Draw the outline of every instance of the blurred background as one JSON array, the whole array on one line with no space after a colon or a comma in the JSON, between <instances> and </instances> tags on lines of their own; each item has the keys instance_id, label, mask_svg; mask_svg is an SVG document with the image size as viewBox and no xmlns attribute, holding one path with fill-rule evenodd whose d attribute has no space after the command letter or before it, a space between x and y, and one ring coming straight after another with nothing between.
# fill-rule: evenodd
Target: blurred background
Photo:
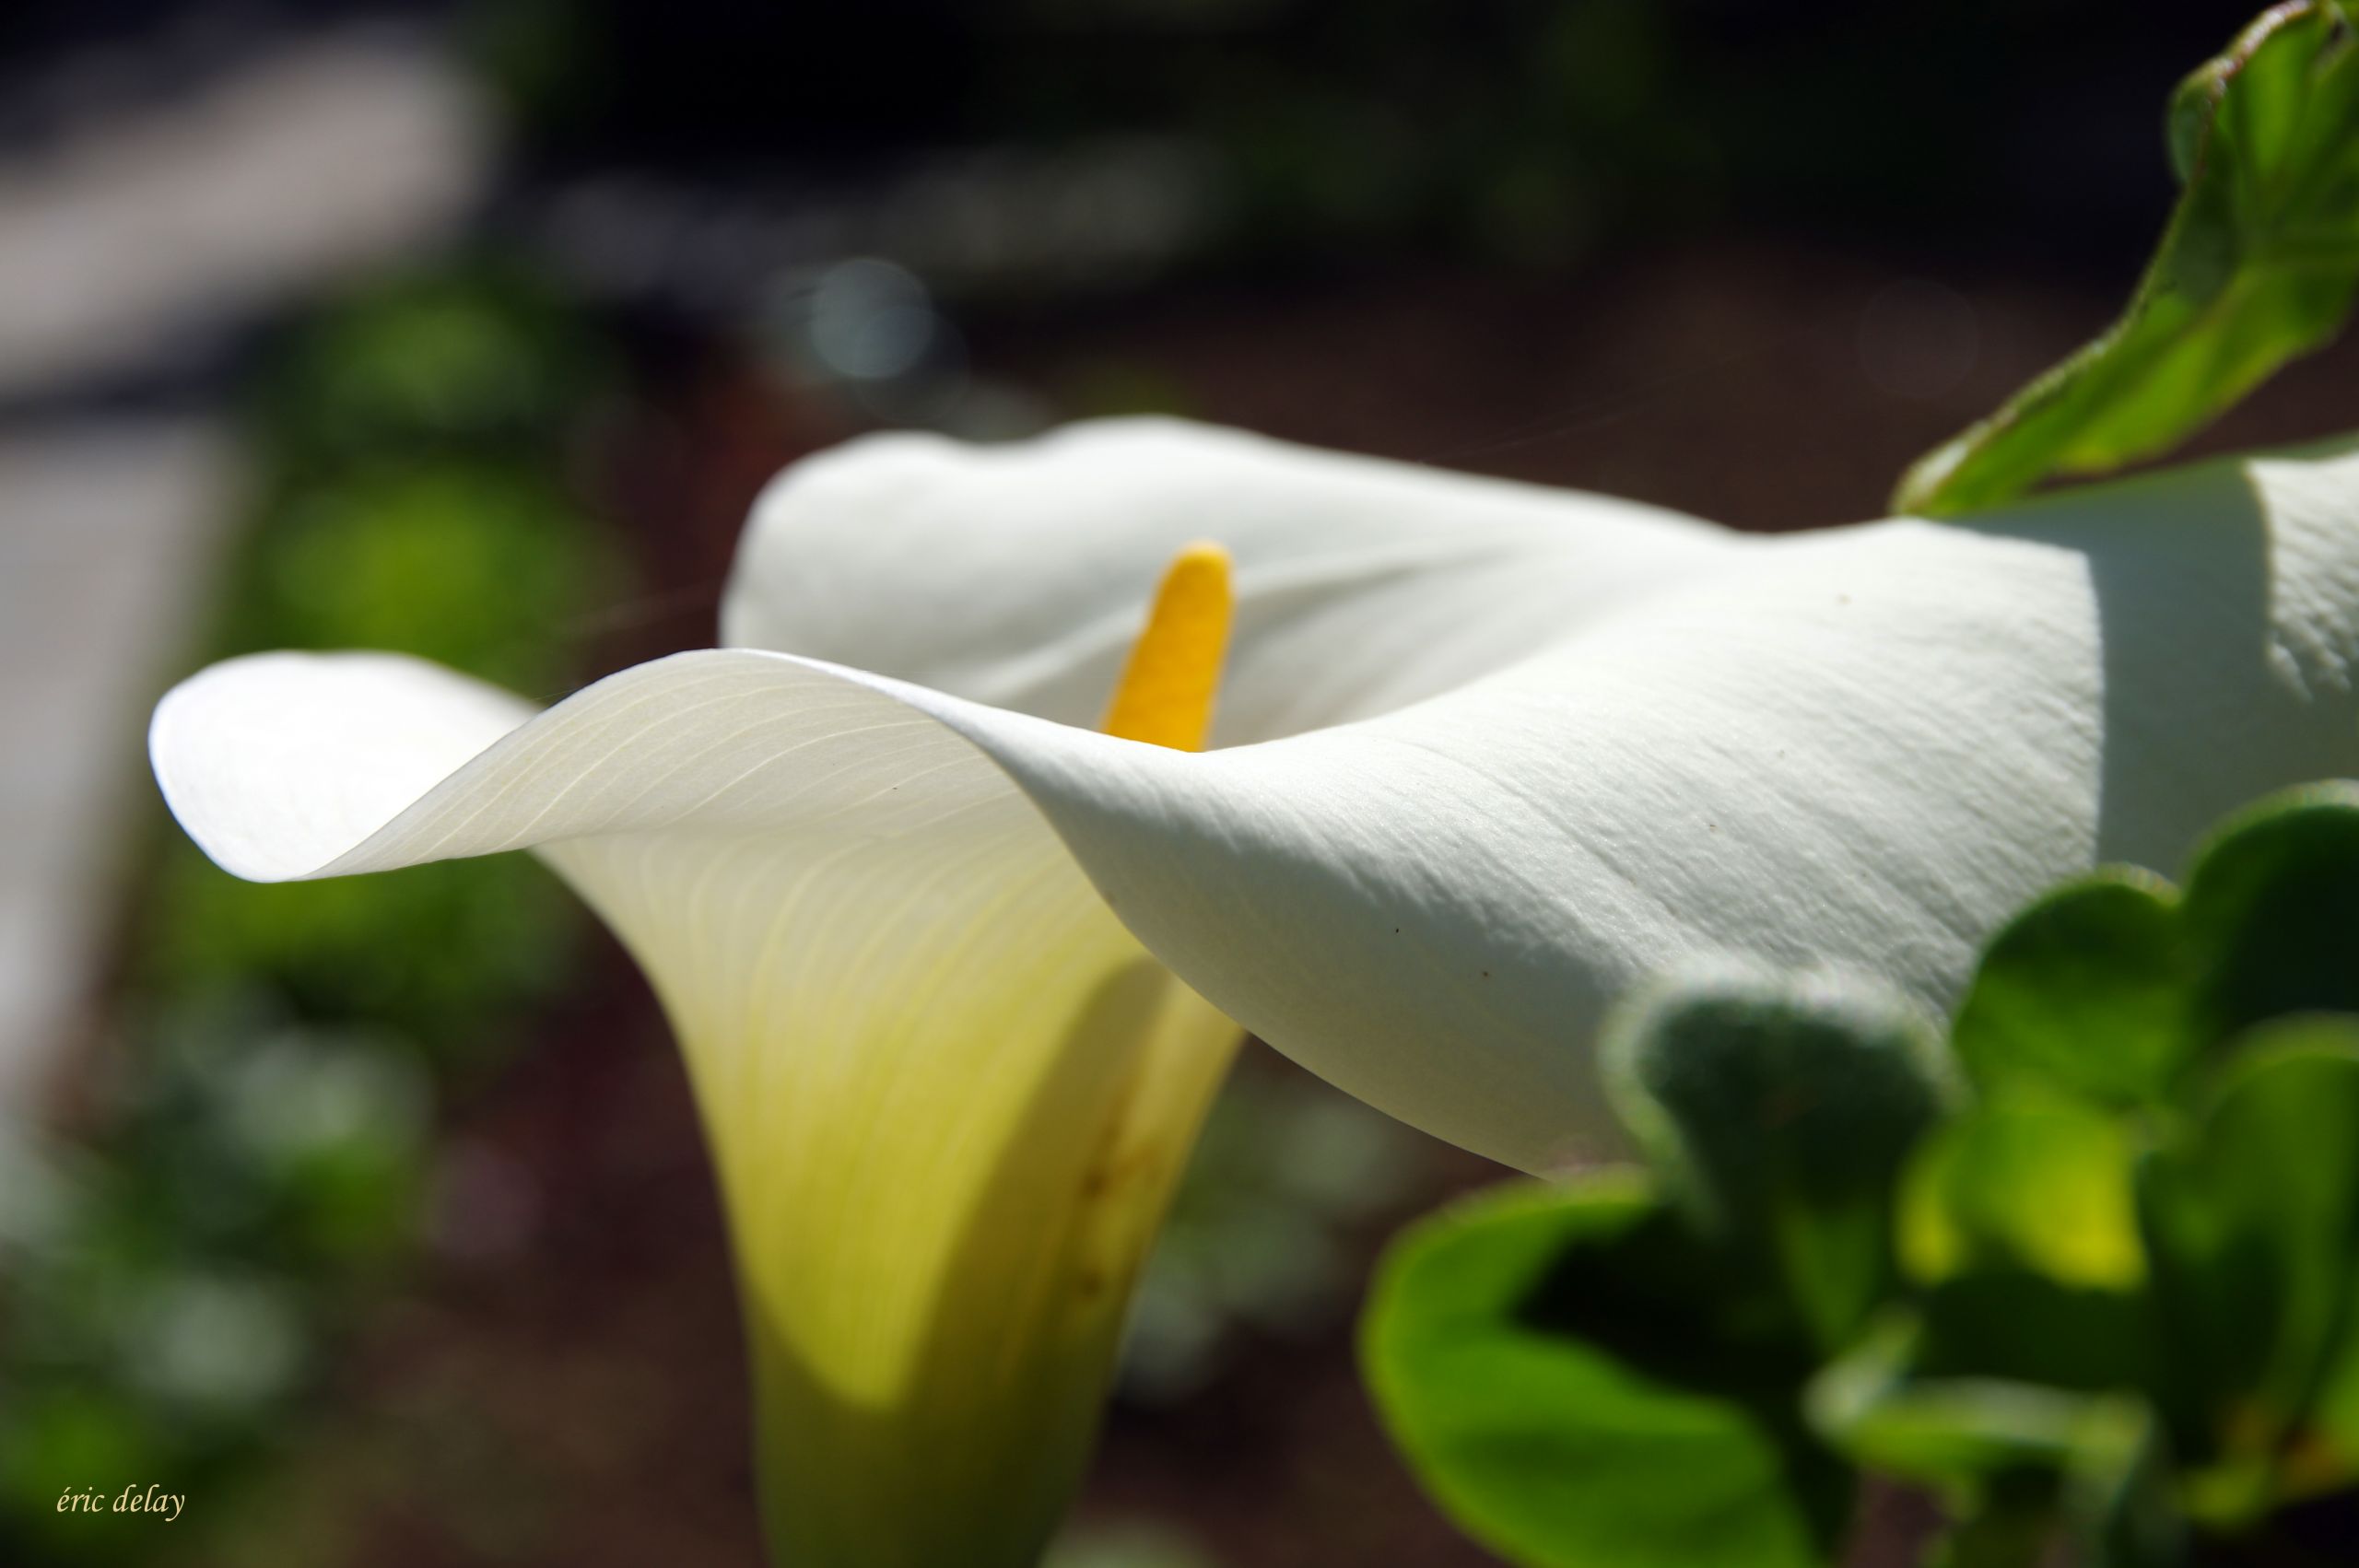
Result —
<instances>
[{"instance_id":1,"label":"blurred background","mask_svg":"<svg viewBox=\"0 0 2359 1568\"><path fill-rule=\"evenodd\" d=\"M870 427L913 425L996 439L1091 414L1168 411L1410 461L1616 492L1766 530L1873 516L1900 468L2108 320L2168 210L2161 108L2175 79L2225 42L2253 4L1990 0L1968 7L1756 0L879 0L826 6L745 0L9 0L0 17L0 1563L755 1565L744 1386L722 1233L677 1059L636 972L534 863L471 861L339 884L253 888L215 871L168 826L140 755L146 710L170 680L224 653L281 646L402 648L547 698L619 664L710 641L721 577L751 495L784 462ZM1348 1326L1367 1266L1392 1225L1495 1171L1381 1120L1256 1048L1226 1093L1145 1285L1102 1457L1057 1568L1481 1563L1418 1497L1375 1430L1352 1369ZM2359 357L2346 345L2287 374L2206 444L2291 440L2359 427ZM58 1514L62 1492L134 1480L188 1496L181 1519ZM1921 1513L1884 1498L1863 1562L1903 1547Z\"/></svg>"}]
</instances>

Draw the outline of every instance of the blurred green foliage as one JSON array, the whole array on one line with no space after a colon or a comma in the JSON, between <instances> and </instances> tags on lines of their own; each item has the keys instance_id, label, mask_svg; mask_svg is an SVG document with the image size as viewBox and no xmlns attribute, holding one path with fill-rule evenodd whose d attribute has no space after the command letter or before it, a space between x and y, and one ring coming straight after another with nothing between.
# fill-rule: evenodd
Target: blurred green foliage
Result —
<instances>
[{"instance_id":1,"label":"blurred green foliage","mask_svg":"<svg viewBox=\"0 0 2359 1568\"><path fill-rule=\"evenodd\" d=\"M503 260L479 258L379 282L299 326L250 391L253 438L287 480L326 476L367 465L475 454L541 473L582 443L619 373L606 345L564 298L525 267Z\"/></svg>"},{"instance_id":2,"label":"blurred green foliage","mask_svg":"<svg viewBox=\"0 0 2359 1568\"><path fill-rule=\"evenodd\" d=\"M1503 1190L1427 1222L1395 1247L1369 1303L1363 1337L1367 1375L1389 1425L1429 1486L1468 1529L1517 1562L1562 1568L1837 1562L1854 1476L1871 1472L1933 1489L1954 1523L1930 1560L1957 1567L2055 1562L2148 1568L2201 1561L2303 1561L2303 1511L2359 1493L2359 785L2338 782L2274 797L2225 824L2198 855L2184 893L2143 873L2104 872L2040 898L1992 940L1941 1053L1923 1021L1872 982L1721 965L1671 979L1620 1009L1602 1047L1615 1104L1652 1165Z\"/></svg>"},{"instance_id":3,"label":"blurred green foliage","mask_svg":"<svg viewBox=\"0 0 2359 1568\"><path fill-rule=\"evenodd\" d=\"M1372 1293L1364 1342L1368 1380L1396 1439L1451 1513L1487 1544L1521 1562L1625 1568L1796 1568L1830 1562L1852 1504L1849 1469L1802 1419L1798 1394L1821 1357L1853 1336L1893 1280L1889 1216L1893 1177L1916 1136L1939 1117L1951 1090L1926 1028L1906 1004L1864 986L1729 966L1641 995L1615 1023L1603 1047L1615 1108L1654 1161L1656 1173L1600 1172L1561 1188L1509 1188L1425 1224L1394 1249Z\"/></svg>"},{"instance_id":4,"label":"blurred green foliage","mask_svg":"<svg viewBox=\"0 0 2359 1568\"><path fill-rule=\"evenodd\" d=\"M0 1245L0 1562L129 1562L191 1540L110 1509L124 1481L212 1496L285 1433L344 1309L405 1255L418 1232L437 1105L452 1080L499 1060L510 1029L564 981L582 917L546 872L523 859L440 865L369 880L256 887L229 877L176 834L168 838L132 928L128 1038L92 1087L92 1136L76 1145L13 1152ZM575 499L569 462L612 381L597 336L522 274L495 264L461 264L375 287L300 323L264 369L249 405L249 443L262 474L252 523L231 568L213 656L272 648L375 647L413 652L546 698L568 688L584 619L620 591L619 556ZM103 1488L109 1512L60 1514L62 1494Z\"/></svg>"}]
</instances>

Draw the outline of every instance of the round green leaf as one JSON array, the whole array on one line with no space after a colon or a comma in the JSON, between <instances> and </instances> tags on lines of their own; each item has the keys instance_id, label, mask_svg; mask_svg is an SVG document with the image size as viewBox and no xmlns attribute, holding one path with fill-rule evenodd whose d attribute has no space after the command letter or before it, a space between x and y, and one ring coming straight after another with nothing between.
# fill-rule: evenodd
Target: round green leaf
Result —
<instances>
[{"instance_id":1,"label":"round green leaf","mask_svg":"<svg viewBox=\"0 0 2359 1568\"><path fill-rule=\"evenodd\" d=\"M1797 1396L1810 1365L1807 1347L1724 1276L1718 1260L1635 1178L1603 1177L1569 1188L1513 1187L1424 1223L1397 1244L1379 1276L1362 1331L1366 1374L1389 1430L1429 1490L1469 1534L1527 1568L1810 1568L1829 1562L1850 1502L1848 1474L1802 1427Z\"/></svg>"},{"instance_id":2,"label":"round green leaf","mask_svg":"<svg viewBox=\"0 0 2359 1568\"><path fill-rule=\"evenodd\" d=\"M2023 1270L2070 1287L2132 1291L2143 1281L2144 1267L2131 1194L2132 1147L2118 1119L2080 1104L2061 1102L1989 1105L1940 1129L1920 1149L1903 1183L1899 1230L1902 1261L1911 1277L1930 1284L1974 1270Z\"/></svg>"},{"instance_id":3,"label":"round green leaf","mask_svg":"<svg viewBox=\"0 0 2359 1568\"><path fill-rule=\"evenodd\" d=\"M2277 1472L2335 1379L2337 1359L2350 1341L2359 1293L2359 1019L2305 1017L2273 1024L2239 1050L2197 1131L2181 1145L2157 1153L2139 1172L2138 1198L2158 1306L2164 1315L2175 1364L2189 1390L2180 1424L2191 1428L2182 1445L2216 1464L2223 1475L2205 1490L2221 1510L2238 1515L2268 1504L2277 1490Z\"/></svg>"},{"instance_id":4,"label":"round green leaf","mask_svg":"<svg viewBox=\"0 0 2359 1568\"><path fill-rule=\"evenodd\" d=\"M2013 919L1989 943L1953 1027L1952 1045L1969 1077L1986 1095L2025 1090L2055 1091L2118 1106L2164 1099L2189 1052L2186 961L2175 890L2158 876L2132 868L2106 868L2093 876L2049 892Z\"/></svg>"},{"instance_id":5,"label":"round green leaf","mask_svg":"<svg viewBox=\"0 0 2359 1568\"><path fill-rule=\"evenodd\" d=\"M1726 962L1675 975L1637 995L1607 1023L1601 1047L1608 1087L1619 1114L1706 1232L1767 1265L1824 1348L1840 1343L1875 1303L1888 1277L1890 1205L1895 1176L1909 1151L1954 1100L1954 1080L1934 1032L1905 1000L1879 986L1825 972L1790 975Z\"/></svg>"},{"instance_id":6,"label":"round green leaf","mask_svg":"<svg viewBox=\"0 0 2359 1568\"><path fill-rule=\"evenodd\" d=\"M2194 1025L2201 1038L2219 1041L2266 1020L2303 1012L2359 1012L2359 785L2336 782L2308 786L2272 797L2232 819L2201 850L2189 880L2183 912L2196 965Z\"/></svg>"}]
</instances>

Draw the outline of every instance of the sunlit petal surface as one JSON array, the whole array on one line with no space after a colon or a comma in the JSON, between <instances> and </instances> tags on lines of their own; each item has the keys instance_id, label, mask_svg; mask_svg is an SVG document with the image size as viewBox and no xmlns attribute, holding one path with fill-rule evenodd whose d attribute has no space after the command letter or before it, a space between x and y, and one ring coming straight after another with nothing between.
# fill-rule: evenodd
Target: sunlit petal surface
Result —
<instances>
[{"instance_id":1,"label":"sunlit petal surface","mask_svg":"<svg viewBox=\"0 0 2359 1568\"><path fill-rule=\"evenodd\" d=\"M734 1220L772 1424L767 1477L788 1562L1020 1561L1077 1466L1127 1278L1220 1061L1226 1030L1161 977L1149 954L1226 1014L1370 1103L1450 1140L1534 1169L1590 1147L1602 1118L1589 1043L1602 1008L1637 977L1706 950L1859 965L1946 1007L1983 936L2038 887L2106 859L2174 869L2205 822L2267 790L2359 763L2359 461L2351 448L2188 469L1947 526L1899 521L1736 546L1696 524L1497 486L1158 426L985 454L899 440L827 459L772 492L732 603L734 639L764 628L1038 714L810 659L740 649L677 656L616 674L540 716L442 670L385 656L264 656L215 667L167 697L151 738L158 775L182 823L229 869L263 879L337 873L535 847L594 902L648 966L688 1049ZM1238 646L1215 740L1283 737L1189 755L1089 730L1170 551L1215 532L1237 556ZM804 541L816 588L791 591L789 509L827 512ZM961 575L1008 598L996 615L946 587ZM947 1534L909 1520L921 1475ZM1143 434L1169 462L1104 461ZM1051 579L996 579L1003 553Z\"/></svg>"}]
</instances>

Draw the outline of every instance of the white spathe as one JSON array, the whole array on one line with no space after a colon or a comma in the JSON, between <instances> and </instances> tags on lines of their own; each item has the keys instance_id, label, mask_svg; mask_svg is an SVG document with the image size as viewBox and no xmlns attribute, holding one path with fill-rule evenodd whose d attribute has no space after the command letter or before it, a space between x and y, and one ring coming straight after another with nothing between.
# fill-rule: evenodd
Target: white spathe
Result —
<instances>
[{"instance_id":1,"label":"white spathe","mask_svg":"<svg viewBox=\"0 0 2359 1568\"><path fill-rule=\"evenodd\" d=\"M1591 1038L1602 1010L1641 977L1708 952L1867 968L1945 1008L1991 929L2042 886L2110 859L2174 870L2207 823L2261 792L2359 763L2359 444L2179 470L1945 526L1907 520L1754 540L1649 509L1332 455L1168 422L1116 422L993 450L901 435L863 440L790 470L757 507L725 607L732 643L620 672L544 712L440 668L390 655L259 655L210 668L166 696L150 735L156 772L181 822L229 871L262 880L325 876L529 847L583 892L645 965L683 1042L731 1214L757 1366L765 1501L780 1560L804 1568L998 1567L1032 1562L1081 1470L1131 1281L1241 1024L1348 1091L1427 1130L1527 1169L1554 1166L1605 1136ZM1213 752L1180 754L1093 731L1163 564L1199 537L1234 555L1238 616Z\"/></svg>"},{"instance_id":2,"label":"white spathe","mask_svg":"<svg viewBox=\"0 0 2359 1568\"><path fill-rule=\"evenodd\" d=\"M807 839L809 853L971 857L976 876L1086 877L1153 954L1233 1018L1344 1088L1438 1135L1524 1167L1557 1163L1598 1123L1589 1038L1602 1006L1639 976L1701 951L1851 963L1888 975L1936 1007L1952 1001L1980 939L2040 886L2108 859L2173 869L2211 819L2274 786L2349 771L2359 759L2359 460L2352 446L2191 468L2069 494L1958 525L1903 521L1743 541L1647 509L1285 448L1181 425L1120 422L995 451L900 436L862 442L792 471L764 500L732 591L729 632L872 662L1052 715L1046 720L816 660L735 650L681 655L608 678L534 720L464 680L404 660L265 656L216 667L168 696L154 726L157 771L184 825L230 870L259 878L325 875L535 845L557 859L620 859L654 835ZM1196 535L1222 537L1238 559L1239 636L1218 739L1257 743L1184 755L1083 730L1163 558Z\"/></svg>"},{"instance_id":3,"label":"white spathe","mask_svg":"<svg viewBox=\"0 0 2359 1568\"><path fill-rule=\"evenodd\" d=\"M225 866L261 878L336 873L531 844L601 910L646 967L683 1042L731 1218L757 1376L761 1483L774 1549L797 1568L1025 1564L1036 1559L1084 1465L1133 1277L1239 1034L1138 946L1003 772L953 731L844 673L767 655L707 653L624 673L536 721L517 699L411 661L365 655L242 661L197 676L158 708L153 751L174 807ZM1153 426L1101 428L991 454L918 438L881 439L799 467L763 505L729 602L733 638L821 652L1087 723L1101 711L1164 561L1215 517L1245 562L1224 728L1249 739L1396 705L1498 664L1736 552L1724 532L1645 509L1309 456L1264 443ZM1543 561L1558 590L1510 603L1511 580Z\"/></svg>"},{"instance_id":4,"label":"white spathe","mask_svg":"<svg viewBox=\"0 0 2359 1568\"><path fill-rule=\"evenodd\" d=\"M735 565L722 619L724 644L792 651L1083 728L1095 728L1159 573L1189 541L1215 539L1232 556L1239 602L1212 743L1231 746L1378 713L1463 684L1669 586L1717 567L1752 540L1656 507L1302 449L1237 432L1167 420L1126 419L1076 425L1028 442L980 447L919 434L874 435L789 467L757 503Z\"/></svg>"}]
</instances>

